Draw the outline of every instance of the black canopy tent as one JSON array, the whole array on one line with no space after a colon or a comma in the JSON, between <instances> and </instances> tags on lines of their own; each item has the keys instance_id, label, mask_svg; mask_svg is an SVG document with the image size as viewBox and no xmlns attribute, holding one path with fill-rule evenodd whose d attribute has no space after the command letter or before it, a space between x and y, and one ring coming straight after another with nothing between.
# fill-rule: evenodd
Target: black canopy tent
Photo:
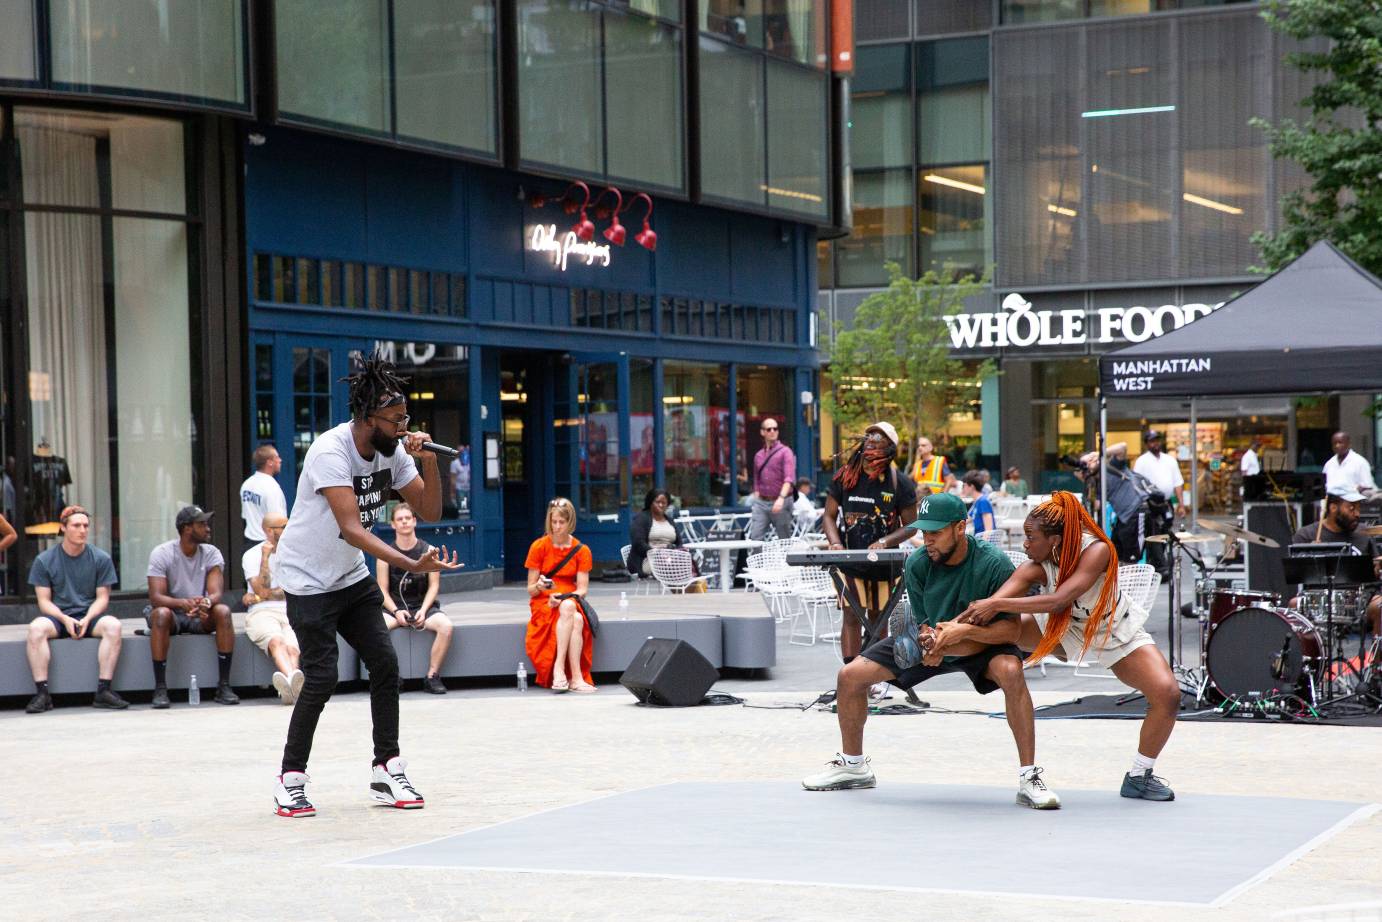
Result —
<instances>
[{"instance_id":1,"label":"black canopy tent","mask_svg":"<svg viewBox=\"0 0 1382 922\"><path fill-rule=\"evenodd\" d=\"M1190 397L1191 441L1195 441L1196 397L1211 395L1260 395L1382 391L1382 282L1327 241L1319 241L1294 261L1212 313L1163 336L1126 347L1100 357L1100 448L1106 444L1108 396L1133 399L1173 396ZM1197 456L1191 451L1192 522L1198 517Z\"/></svg>"}]
</instances>

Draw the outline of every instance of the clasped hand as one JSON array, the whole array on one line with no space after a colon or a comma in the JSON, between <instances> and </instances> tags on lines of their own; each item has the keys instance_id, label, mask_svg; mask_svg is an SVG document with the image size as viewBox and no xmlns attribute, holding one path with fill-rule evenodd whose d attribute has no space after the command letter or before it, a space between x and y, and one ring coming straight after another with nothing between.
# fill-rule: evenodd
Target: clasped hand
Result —
<instances>
[{"instance_id":1,"label":"clasped hand","mask_svg":"<svg viewBox=\"0 0 1382 922\"><path fill-rule=\"evenodd\" d=\"M971 624L980 626L987 625L999 613L1001 601L991 598L973 601L955 620L961 624Z\"/></svg>"}]
</instances>

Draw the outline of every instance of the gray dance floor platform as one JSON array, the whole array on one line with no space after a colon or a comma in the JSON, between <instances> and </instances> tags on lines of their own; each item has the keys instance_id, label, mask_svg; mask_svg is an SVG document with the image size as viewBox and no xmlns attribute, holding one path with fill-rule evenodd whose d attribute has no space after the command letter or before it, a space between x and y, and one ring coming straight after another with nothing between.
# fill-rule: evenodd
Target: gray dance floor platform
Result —
<instances>
[{"instance_id":1,"label":"gray dance floor platform","mask_svg":"<svg viewBox=\"0 0 1382 922\"><path fill-rule=\"evenodd\" d=\"M1116 792L1063 790L1061 811L1034 811L1013 805L1015 788L897 784L866 791L807 792L789 782L669 783L518 818L462 834L346 862L347 866L374 868L441 868L690 879L1204 906L1221 905L1377 808L1375 804L1232 796L1184 795L1168 805L1121 799ZM1050 872L1078 856L1080 873ZM570 849L571 831L580 830L581 850Z\"/></svg>"}]
</instances>

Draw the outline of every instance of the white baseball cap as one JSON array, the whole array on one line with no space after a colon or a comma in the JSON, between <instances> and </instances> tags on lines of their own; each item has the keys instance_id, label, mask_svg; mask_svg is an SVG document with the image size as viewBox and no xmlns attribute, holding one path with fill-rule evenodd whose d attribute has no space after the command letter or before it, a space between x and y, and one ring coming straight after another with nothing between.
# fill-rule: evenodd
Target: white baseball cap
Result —
<instances>
[{"instance_id":1,"label":"white baseball cap","mask_svg":"<svg viewBox=\"0 0 1382 922\"><path fill-rule=\"evenodd\" d=\"M895 446L899 445L898 435L893 425L885 421L881 421L870 425L866 431L877 430L886 436Z\"/></svg>"}]
</instances>

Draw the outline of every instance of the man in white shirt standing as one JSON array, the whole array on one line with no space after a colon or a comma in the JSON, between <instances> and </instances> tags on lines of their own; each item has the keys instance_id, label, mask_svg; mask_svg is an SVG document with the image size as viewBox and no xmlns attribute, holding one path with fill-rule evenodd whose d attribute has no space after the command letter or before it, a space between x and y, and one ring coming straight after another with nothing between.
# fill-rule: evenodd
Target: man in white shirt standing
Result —
<instances>
[{"instance_id":1,"label":"man in white shirt standing","mask_svg":"<svg viewBox=\"0 0 1382 922\"><path fill-rule=\"evenodd\" d=\"M1243 477L1259 475L1261 471L1260 459L1258 453L1264 443L1261 437L1253 437L1249 447L1242 455L1240 461L1240 470Z\"/></svg>"},{"instance_id":2,"label":"man in white shirt standing","mask_svg":"<svg viewBox=\"0 0 1382 922\"><path fill-rule=\"evenodd\" d=\"M1184 477L1176 457L1164 451L1164 438L1159 430L1149 430L1144 439L1145 450L1137 459L1133 467L1134 473L1142 476L1169 501L1174 499L1175 505L1167 508L1164 516L1157 516L1149 512L1146 521L1146 535L1162 534L1174 528L1175 517L1184 507ZM1165 545L1148 545L1148 562L1156 566L1159 571L1166 572Z\"/></svg>"},{"instance_id":3,"label":"man in white shirt standing","mask_svg":"<svg viewBox=\"0 0 1382 922\"><path fill-rule=\"evenodd\" d=\"M1351 450L1351 438L1347 432L1339 431L1332 436L1331 445L1334 453L1323 466L1327 491L1339 490L1349 492L1366 493L1378 489L1373 479L1371 466L1365 458Z\"/></svg>"},{"instance_id":4,"label":"man in white shirt standing","mask_svg":"<svg viewBox=\"0 0 1382 922\"><path fill-rule=\"evenodd\" d=\"M282 463L280 455L272 444L266 442L260 444L253 453L252 460L255 471L241 484L240 493L242 508L242 517L245 523L242 553L264 541L266 536L262 525L264 516L270 512L287 516L286 497L275 478L281 469Z\"/></svg>"}]
</instances>

